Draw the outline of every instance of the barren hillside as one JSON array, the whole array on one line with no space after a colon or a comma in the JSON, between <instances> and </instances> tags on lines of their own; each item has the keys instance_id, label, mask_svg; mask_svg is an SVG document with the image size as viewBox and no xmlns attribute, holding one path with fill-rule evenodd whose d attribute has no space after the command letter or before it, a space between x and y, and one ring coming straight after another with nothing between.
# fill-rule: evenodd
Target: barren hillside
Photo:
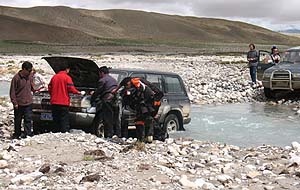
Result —
<instances>
[{"instance_id":1,"label":"barren hillside","mask_svg":"<svg viewBox=\"0 0 300 190\"><path fill-rule=\"evenodd\" d=\"M86 41L90 42L93 37L97 37L98 41L102 39L121 39L142 41L144 43L156 42L169 43L209 43L214 42L237 43L247 43L252 42L264 44L294 44L299 43L299 39L262 28L257 26L244 23L219 19L188 17L173 15L168 15L156 13L130 10L96 10L76 9L68 7L59 6L57 7L42 7L24 8L0 7L0 22L3 23L1 27L6 27L7 19L15 18L18 21L13 25L11 21L8 26L11 31L16 31L9 35L7 39L30 40L36 40L48 42L56 42L61 40L61 42L72 41L77 38L81 41ZM21 22L26 22L28 33L20 33L23 29ZM1 39L6 39L3 30Z\"/></svg>"}]
</instances>

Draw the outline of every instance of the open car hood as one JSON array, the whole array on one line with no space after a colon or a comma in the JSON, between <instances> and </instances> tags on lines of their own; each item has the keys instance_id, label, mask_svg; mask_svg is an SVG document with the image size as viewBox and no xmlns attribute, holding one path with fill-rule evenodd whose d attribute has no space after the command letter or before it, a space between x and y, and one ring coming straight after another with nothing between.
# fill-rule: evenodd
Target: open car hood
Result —
<instances>
[{"instance_id":1,"label":"open car hood","mask_svg":"<svg viewBox=\"0 0 300 190\"><path fill-rule=\"evenodd\" d=\"M98 71L98 67L96 63L94 61L86 59L70 57L43 57L48 63L51 66L55 73L59 72L62 65L69 64L70 68L69 77L70 75L74 83L75 87L86 88L97 88L97 86L99 78Z\"/></svg>"}]
</instances>

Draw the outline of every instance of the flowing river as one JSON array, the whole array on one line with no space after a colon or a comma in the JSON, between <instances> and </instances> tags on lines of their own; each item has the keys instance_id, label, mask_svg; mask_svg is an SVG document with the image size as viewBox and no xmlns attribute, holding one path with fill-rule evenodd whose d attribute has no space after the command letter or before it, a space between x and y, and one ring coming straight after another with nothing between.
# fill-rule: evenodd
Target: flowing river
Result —
<instances>
[{"instance_id":1,"label":"flowing river","mask_svg":"<svg viewBox=\"0 0 300 190\"><path fill-rule=\"evenodd\" d=\"M292 141L296 141L300 142L300 118L290 107L282 105L278 106L274 106L261 103L253 103L249 104L231 104L212 106L214 105L194 106L192 108L192 120L190 124L185 126L186 131L182 132L177 132L171 135L171 137L191 137L197 140L218 142L246 147L267 144L281 146L290 145Z\"/></svg>"}]
</instances>

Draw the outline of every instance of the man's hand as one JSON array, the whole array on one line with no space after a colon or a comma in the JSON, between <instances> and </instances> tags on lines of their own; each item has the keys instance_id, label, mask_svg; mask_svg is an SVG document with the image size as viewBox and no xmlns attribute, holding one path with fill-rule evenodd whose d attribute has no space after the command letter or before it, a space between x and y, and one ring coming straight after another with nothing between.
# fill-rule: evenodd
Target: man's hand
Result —
<instances>
[{"instance_id":1,"label":"man's hand","mask_svg":"<svg viewBox=\"0 0 300 190\"><path fill-rule=\"evenodd\" d=\"M17 104L13 106L15 107L13 108L18 109L18 104Z\"/></svg>"},{"instance_id":2,"label":"man's hand","mask_svg":"<svg viewBox=\"0 0 300 190\"><path fill-rule=\"evenodd\" d=\"M80 93L83 97L86 93L85 91L80 91Z\"/></svg>"}]
</instances>

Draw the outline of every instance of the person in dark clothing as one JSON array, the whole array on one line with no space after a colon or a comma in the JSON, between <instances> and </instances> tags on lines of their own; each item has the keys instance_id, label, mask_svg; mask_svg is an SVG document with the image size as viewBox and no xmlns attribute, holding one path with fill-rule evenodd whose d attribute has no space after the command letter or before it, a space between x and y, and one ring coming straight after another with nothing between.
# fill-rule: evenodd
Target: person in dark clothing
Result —
<instances>
[{"instance_id":1,"label":"person in dark clothing","mask_svg":"<svg viewBox=\"0 0 300 190\"><path fill-rule=\"evenodd\" d=\"M271 51L271 56L272 60L276 63L279 63L280 59L280 55L277 47L276 46L272 46Z\"/></svg>"},{"instance_id":2,"label":"person in dark clothing","mask_svg":"<svg viewBox=\"0 0 300 190\"><path fill-rule=\"evenodd\" d=\"M77 94L81 94L75 87L71 77L68 74L70 70L70 66L67 64L61 66L61 68L59 72L52 77L50 82L48 86L48 88L50 96L50 102L52 106L52 114L55 125L55 131L59 131L63 133L68 132L70 128L69 119L69 114L70 98L69 93Z\"/></svg>"},{"instance_id":3,"label":"person in dark clothing","mask_svg":"<svg viewBox=\"0 0 300 190\"><path fill-rule=\"evenodd\" d=\"M33 67L31 63L26 61L22 65L22 70L17 73L13 78L11 82L10 91L10 98L14 108L14 133L12 137L15 138L20 138L20 137L24 138L27 136L32 136L32 104L33 100L32 95L33 88L32 87L32 79L31 72ZM24 118L24 134L21 133L21 128L22 118Z\"/></svg>"},{"instance_id":4,"label":"person in dark clothing","mask_svg":"<svg viewBox=\"0 0 300 190\"><path fill-rule=\"evenodd\" d=\"M105 66L103 66L99 68L99 77L100 77L97 90L92 94L91 101L92 104L96 104L96 114L93 123L94 133L96 133L97 127L99 126L100 122L103 122L104 128L104 137L106 138L110 138L114 135L121 136L120 133L120 125L119 112L119 108L117 104L116 95L111 92L116 88L117 88L117 81L113 77L109 75L109 68Z\"/></svg>"},{"instance_id":5,"label":"person in dark clothing","mask_svg":"<svg viewBox=\"0 0 300 190\"><path fill-rule=\"evenodd\" d=\"M252 44L249 44L250 51L248 51L247 55L248 65L250 69L250 74L252 82L253 87L255 84L256 86L256 73L258 62L258 57L259 57L258 53L255 49L255 45L251 43Z\"/></svg>"},{"instance_id":6,"label":"person in dark clothing","mask_svg":"<svg viewBox=\"0 0 300 190\"><path fill-rule=\"evenodd\" d=\"M154 133L154 126L155 122L154 118L159 108L160 104L160 100L164 94L158 89L157 90L150 88L151 83L143 79L137 78L125 77L121 82L119 87L123 86L125 88L121 91L121 95L123 100L123 106L128 106L135 111L136 115L136 120L135 122L137 138L140 141L152 142ZM123 124L122 127L122 136L127 138L128 132L128 126Z\"/></svg>"}]
</instances>

